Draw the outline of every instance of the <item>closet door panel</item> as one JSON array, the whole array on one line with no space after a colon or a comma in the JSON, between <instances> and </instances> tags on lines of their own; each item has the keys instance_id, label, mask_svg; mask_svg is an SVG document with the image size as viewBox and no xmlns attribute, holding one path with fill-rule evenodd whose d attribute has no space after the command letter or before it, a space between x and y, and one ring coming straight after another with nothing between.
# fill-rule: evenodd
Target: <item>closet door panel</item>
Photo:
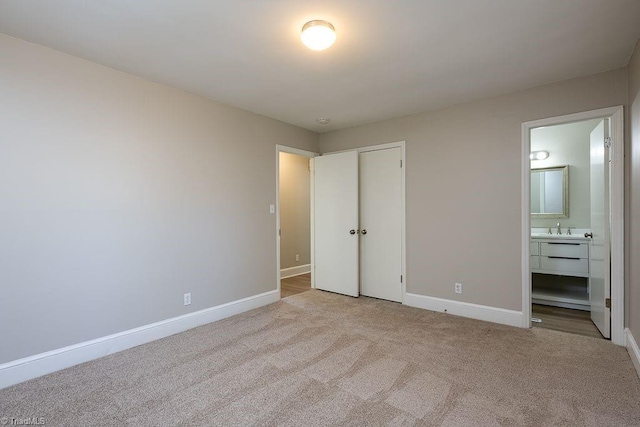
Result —
<instances>
[{"instance_id":1,"label":"closet door panel","mask_svg":"<svg viewBox=\"0 0 640 427\"><path fill-rule=\"evenodd\" d=\"M360 249L361 281L360 291L362 295L400 302L402 298L402 285L401 281L402 267L402 171L401 164L402 154L401 147L360 153L359 159L360 177Z\"/></svg>"},{"instance_id":2,"label":"closet door panel","mask_svg":"<svg viewBox=\"0 0 640 427\"><path fill-rule=\"evenodd\" d=\"M315 177L314 192L315 286L319 289L357 297L359 292L358 210L358 153L354 151L336 154L326 155L314 158L314 169Z\"/></svg>"}]
</instances>

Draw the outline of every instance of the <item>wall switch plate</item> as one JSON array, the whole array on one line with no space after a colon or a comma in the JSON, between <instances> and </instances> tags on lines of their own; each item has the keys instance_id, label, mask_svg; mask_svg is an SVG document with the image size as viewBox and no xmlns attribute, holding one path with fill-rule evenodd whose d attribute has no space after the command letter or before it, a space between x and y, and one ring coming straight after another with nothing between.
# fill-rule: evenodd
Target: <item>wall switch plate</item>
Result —
<instances>
[{"instance_id":1,"label":"wall switch plate","mask_svg":"<svg viewBox=\"0 0 640 427\"><path fill-rule=\"evenodd\" d=\"M272 214L276 213L275 212L275 205L271 204L269 206L269 212Z\"/></svg>"},{"instance_id":2,"label":"wall switch plate","mask_svg":"<svg viewBox=\"0 0 640 427\"><path fill-rule=\"evenodd\" d=\"M191 304L191 293L185 293L184 296L184 305L186 306Z\"/></svg>"},{"instance_id":3,"label":"wall switch plate","mask_svg":"<svg viewBox=\"0 0 640 427\"><path fill-rule=\"evenodd\" d=\"M462 293L462 284L460 283L455 283L454 290L455 288L455 293L460 294Z\"/></svg>"},{"instance_id":4,"label":"wall switch plate","mask_svg":"<svg viewBox=\"0 0 640 427\"><path fill-rule=\"evenodd\" d=\"M300 259L300 258L299 254L296 254L295 259L295 261L299 261Z\"/></svg>"}]
</instances>

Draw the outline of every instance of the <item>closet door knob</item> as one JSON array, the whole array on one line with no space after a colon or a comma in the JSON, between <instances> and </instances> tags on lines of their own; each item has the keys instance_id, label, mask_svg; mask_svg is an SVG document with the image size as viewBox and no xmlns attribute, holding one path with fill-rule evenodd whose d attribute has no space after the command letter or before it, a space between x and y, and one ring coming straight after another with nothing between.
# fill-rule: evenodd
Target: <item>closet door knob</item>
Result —
<instances>
[{"instance_id":1,"label":"closet door knob","mask_svg":"<svg viewBox=\"0 0 640 427\"><path fill-rule=\"evenodd\" d=\"M348 232L352 235L355 235L356 234L356 230L352 229Z\"/></svg>"},{"instance_id":2,"label":"closet door knob","mask_svg":"<svg viewBox=\"0 0 640 427\"><path fill-rule=\"evenodd\" d=\"M361 232L361 234L366 235L367 234L367 230L365 229L364 228Z\"/></svg>"}]
</instances>

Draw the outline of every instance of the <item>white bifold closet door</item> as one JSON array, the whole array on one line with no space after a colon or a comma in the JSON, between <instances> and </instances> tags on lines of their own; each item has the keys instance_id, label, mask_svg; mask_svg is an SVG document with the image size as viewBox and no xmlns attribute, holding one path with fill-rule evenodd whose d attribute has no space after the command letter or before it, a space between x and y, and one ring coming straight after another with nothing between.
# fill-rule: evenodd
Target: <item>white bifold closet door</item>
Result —
<instances>
[{"instance_id":1,"label":"white bifold closet door","mask_svg":"<svg viewBox=\"0 0 640 427\"><path fill-rule=\"evenodd\" d=\"M359 292L358 191L358 152L347 152L320 156L314 159L314 199L315 281L315 288L357 297Z\"/></svg>"},{"instance_id":2,"label":"white bifold closet door","mask_svg":"<svg viewBox=\"0 0 640 427\"><path fill-rule=\"evenodd\" d=\"M359 153L355 151L325 155L314 158L315 184L314 238L315 242L315 288L352 296L362 295L400 302L402 298L402 148L392 148Z\"/></svg>"},{"instance_id":3,"label":"white bifold closet door","mask_svg":"<svg viewBox=\"0 0 640 427\"><path fill-rule=\"evenodd\" d=\"M401 280L402 268L402 222L401 218L402 212L402 156L401 147L359 153L360 219L360 271L361 283L360 294L367 296L400 302L402 298L402 284Z\"/></svg>"}]
</instances>

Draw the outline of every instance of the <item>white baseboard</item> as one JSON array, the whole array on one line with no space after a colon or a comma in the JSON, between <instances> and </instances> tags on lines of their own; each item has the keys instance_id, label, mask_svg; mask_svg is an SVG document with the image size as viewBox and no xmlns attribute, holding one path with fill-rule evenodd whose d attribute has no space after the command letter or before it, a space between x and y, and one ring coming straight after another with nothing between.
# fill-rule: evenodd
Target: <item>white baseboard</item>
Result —
<instances>
[{"instance_id":1,"label":"white baseboard","mask_svg":"<svg viewBox=\"0 0 640 427\"><path fill-rule=\"evenodd\" d=\"M311 269L310 263L305 265L303 265L287 268L281 269L281 276L280 274L281 279L292 277L304 274L310 273Z\"/></svg>"},{"instance_id":2,"label":"white baseboard","mask_svg":"<svg viewBox=\"0 0 640 427\"><path fill-rule=\"evenodd\" d=\"M414 307L426 309L431 311L442 312L464 317L496 323L519 327L523 327L523 313L520 311L516 311L481 305L438 298L409 293L405 293L403 304Z\"/></svg>"},{"instance_id":3,"label":"white baseboard","mask_svg":"<svg viewBox=\"0 0 640 427\"><path fill-rule=\"evenodd\" d=\"M629 329L625 327L626 346L631 358L639 377L640 377L640 349L634 337Z\"/></svg>"},{"instance_id":4,"label":"white baseboard","mask_svg":"<svg viewBox=\"0 0 640 427\"><path fill-rule=\"evenodd\" d=\"M199 326L219 320L256 308L279 301L281 295L275 290L260 294L180 316L99 338L5 363L0 365L0 389L85 362L102 357L184 331Z\"/></svg>"}]
</instances>

